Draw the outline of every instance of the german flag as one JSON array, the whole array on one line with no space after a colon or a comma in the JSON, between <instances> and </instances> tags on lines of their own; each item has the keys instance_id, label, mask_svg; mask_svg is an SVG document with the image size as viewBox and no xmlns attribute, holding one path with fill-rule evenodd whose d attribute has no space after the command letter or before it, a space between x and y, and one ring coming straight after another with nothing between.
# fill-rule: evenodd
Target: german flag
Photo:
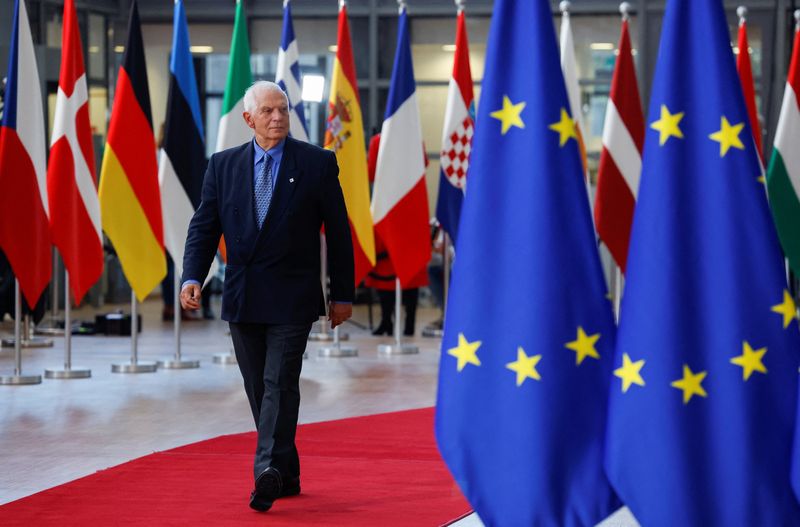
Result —
<instances>
[{"instance_id":1,"label":"german flag","mask_svg":"<svg viewBox=\"0 0 800 527\"><path fill-rule=\"evenodd\" d=\"M349 218L353 243L355 267L355 284L359 284L375 264L375 244L372 217L370 212L369 187L363 124L346 8L343 1L340 5L338 24L337 51L333 72L329 101L329 110L325 140L325 148L335 151L340 170L339 178L344 196Z\"/></svg>"},{"instance_id":2,"label":"german flag","mask_svg":"<svg viewBox=\"0 0 800 527\"><path fill-rule=\"evenodd\" d=\"M120 260L123 272L140 302L159 284L166 274L161 207L155 139L153 131L144 52L137 2L133 0L131 8L128 36L122 66L120 67L102 166L99 193L103 229L110 239Z\"/></svg>"}]
</instances>

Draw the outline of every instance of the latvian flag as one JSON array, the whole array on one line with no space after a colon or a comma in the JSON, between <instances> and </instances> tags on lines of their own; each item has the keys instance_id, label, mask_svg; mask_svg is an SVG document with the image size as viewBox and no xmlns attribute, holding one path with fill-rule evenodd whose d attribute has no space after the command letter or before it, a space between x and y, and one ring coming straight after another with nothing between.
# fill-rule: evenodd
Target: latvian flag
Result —
<instances>
[{"instance_id":1,"label":"latvian flag","mask_svg":"<svg viewBox=\"0 0 800 527\"><path fill-rule=\"evenodd\" d=\"M466 178L474 128L474 99L464 10L459 9L457 21L456 46L452 76L449 86L440 160L440 180L436 214L437 219L454 242L456 241L461 208L466 187Z\"/></svg>"},{"instance_id":2,"label":"latvian flag","mask_svg":"<svg viewBox=\"0 0 800 527\"><path fill-rule=\"evenodd\" d=\"M86 292L101 277L104 261L100 209L95 178L95 165L88 109L88 93L81 41L74 0L66 0L64 5L61 66L47 178L50 207L50 223L53 242L58 248L69 276L69 282L76 302L80 302Z\"/></svg>"},{"instance_id":3,"label":"latvian flag","mask_svg":"<svg viewBox=\"0 0 800 527\"><path fill-rule=\"evenodd\" d=\"M299 50L294 31L289 0L284 0L284 13L281 42L278 54L276 77L275 82L286 92L289 102L290 134L294 138L308 143L308 135L303 106L301 84L301 78L299 62Z\"/></svg>"},{"instance_id":4,"label":"latvian flag","mask_svg":"<svg viewBox=\"0 0 800 527\"><path fill-rule=\"evenodd\" d=\"M800 275L800 148L800 75L800 24L795 29L794 44L781 111L776 131L774 148L767 172L767 187L770 206L782 247L791 268L795 275Z\"/></svg>"},{"instance_id":5,"label":"latvian flag","mask_svg":"<svg viewBox=\"0 0 800 527\"><path fill-rule=\"evenodd\" d=\"M401 285L407 284L419 273L424 270L430 257L429 211L425 177L425 161L418 107L415 92L415 84L408 29L408 21L405 5L401 4L398 33L398 41L384 121L382 127L371 209L376 230L384 242Z\"/></svg>"},{"instance_id":6,"label":"latvian flag","mask_svg":"<svg viewBox=\"0 0 800 527\"><path fill-rule=\"evenodd\" d=\"M11 41L0 138L0 248L6 255L19 282L21 290L29 306L34 306L50 280L52 265L48 212L48 197L46 187L46 141L41 93L35 54L24 0L16 0L11 29Z\"/></svg>"},{"instance_id":7,"label":"latvian flag","mask_svg":"<svg viewBox=\"0 0 800 527\"><path fill-rule=\"evenodd\" d=\"M163 239L163 225L157 163L144 51L137 2L133 0L128 31L128 39L118 77L101 171L99 194L103 228L115 248L125 276L140 302L159 284L166 274L166 261Z\"/></svg>"},{"instance_id":8,"label":"latvian flag","mask_svg":"<svg viewBox=\"0 0 800 527\"><path fill-rule=\"evenodd\" d=\"M613 76L610 96L607 106L602 140L603 144L598 173L597 191L594 211L596 227L600 239L604 242L623 273L626 267L629 239L640 178L642 162L641 156L644 140L644 123L632 54L627 19L623 19L617 61Z\"/></svg>"}]
</instances>

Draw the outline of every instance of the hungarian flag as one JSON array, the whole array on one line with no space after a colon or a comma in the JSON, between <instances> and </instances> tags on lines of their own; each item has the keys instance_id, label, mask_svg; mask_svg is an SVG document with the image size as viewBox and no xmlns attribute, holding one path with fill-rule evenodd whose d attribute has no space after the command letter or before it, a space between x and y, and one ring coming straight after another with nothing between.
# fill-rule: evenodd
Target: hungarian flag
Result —
<instances>
[{"instance_id":1,"label":"hungarian flag","mask_svg":"<svg viewBox=\"0 0 800 527\"><path fill-rule=\"evenodd\" d=\"M59 250L69 276L69 282L76 302L80 302L86 292L101 277L104 261L102 231L99 203L95 178L95 165L88 109L88 93L81 41L74 0L66 0L64 7L62 41L62 58L51 144L51 151L47 174L47 183L50 206L50 226L53 242Z\"/></svg>"},{"instance_id":2,"label":"hungarian flag","mask_svg":"<svg viewBox=\"0 0 800 527\"><path fill-rule=\"evenodd\" d=\"M397 46L381 137L372 201L372 213L376 231L385 244L401 285L408 284L425 268L430 257L429 211L425 175L425 159L417 101L409 36L406 6L401 4Z\"/></svg>"},{"instance_id":3,"label":"hungarian flag","mask_svg":"<svg viewBox=\"0 0 800 527\"><path fill-rule=\"evenodd\" d=\"M340 170L339 178L347 208L353 243L355 267L355 284L359 284L375 264L375 245L372 218L370 212L368 175L362 115L346 8L346 4L340 4L338 23L337 52L331 85L325 142L325 148L335 151Z\"/></svg>"},{"instance_id":4,"label":"hungarian flag","mask_svg":"<svg viewBox=\"0 0 800 527\"><path fill-rule=\"evenodd\" d=\"M245 92L253 82L250 64L250 50L246 16L242 0L237 0L226 86L223 99L222 116L220 120L215 152L240 145L252 139L253 133L242 117L244 111L243 98Z\"/></svg>"},{"instance_id":5,"label":"hungarian flag","mask_svg":"<svg viewBox=\"0 0 800 527\"><path fill-rule=\"evenodd\" d=\"M131 9L127 44L118 77L102 165L99 193L103 228L114 246L124 273L137 298L141 301L159 284L166 274L161 205L155 140L153 132L145 60L137 2L133 0Z\"/></svg>"},{"instance_id":6,"label":"hungarian flag","mask_svg":"<svg viewBox=\"0 0 800 527\"><path fill-rule=\"evenodd\" d=\"M41 92L34 49L24 1L16 0L11 29L11 39L2 124L0 128L0 248L6 255L19 282L21 290L29 306L34 306L50 280L52 267L51 246L48 218L48 199L46 187L46 141Z\"/></svg>"},{"instance_id":7,"label":"hungarian flag","mask_svg":"<svg viewBox=\"0 0 800 527\"><path fill-rule=\"evenodd\" d=\"M767 187L770 207L784 252L792 270L796 275L800 275L800 152L798 145L800 141L800 81L800 32L796 26L794 44L781 111L777 127L774 146L767 173Z\"/></svg>"},{"instance_id":8,"label":"hungarian flag","mask_svg":"<svg viewBox=\"0 0 800 527\"><path fill-rule=\"evenodd\" d=\"M758 154L763 163L763 148L761 132L756 106L756 101L753 76L750 58L749 45L747 34L746 20L743 15L740 19L738 34L738 46L739 52L737 56L737 69L742 87L750 123Z\"/></svg>"},{"instance_id":9,"label":"hungarian flag","mask_svg":"<svg viewBox=\"0 0 800 527\"><path fill-rule=\"evenodd\" d=\"M292 137L302 141L308 142L308 135L304 112L302 97L301 80L299 60L299 50L293 27L290 4L288 0L284 4L284 13L281 42L278 54L276 77L275 82L286 92L289 102L290 132Z\"/></svg>"},{"instance_id":10,"label":"hungarian flag","mask_svg":"<svg viewBox=\"0 0 800 527\"><path fill-rule=\"evenodd\" d=\"M644 137L644 122L633 59L627 19L623 19L616 63L612 79L612 86L606 110L603 135L603 148L600 159L594 212L596 228L600 238L606 245L621 271L625 273L631 228L641 172Z\"/></svg>"},{"instance_id":11,"label":"hungarian flag","mask_svg":"<svg viewBox=\"0 0 800 527\"><path fill-rule=\"evenodd\" d=\"M464 11L459 9L457 19L456 46L452 76L450 80L443 133L440 161L440 179L437 203L436 216L442 227L455 242L457 235L460 213L466 187L466 177L474 130L474 122L475 110L472 80L469 61L469 53Z\"/></svg>"},{"instance_id":12,"label":"hungarian flag","mask_svg":"<svg viewBox=\"0 0 800 527\"><path fill-rule=\"evenodd\" d=\"M159 178L162 208L164 215L164 243L174 262L178 276L182 275L184 248L190 221L201 200L201 190L206 164L203 127L197 86L190 48L186 16L182 0L177 0L174 9L174 26L172 50L170 65L170 79L164 137L159 163ZM213 269L209 276L215 275Z\"/></svg>"}]
</instances>

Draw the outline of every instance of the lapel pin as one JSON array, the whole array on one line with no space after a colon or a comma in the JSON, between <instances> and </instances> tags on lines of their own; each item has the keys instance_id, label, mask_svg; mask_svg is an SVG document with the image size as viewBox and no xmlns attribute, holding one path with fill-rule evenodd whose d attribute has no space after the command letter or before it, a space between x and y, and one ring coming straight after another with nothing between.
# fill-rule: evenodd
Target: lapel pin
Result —
<instances>
[{"instance_id":1,"label":"lapel pin","mask_svg":"<svg viewBox=\"0 0 800 527\"><path fill-rule=\"evenodd\" d=\"M290 178L289 181L291 183L295 182L294 181L294 178Z\"/></svg>"}]
</instances>

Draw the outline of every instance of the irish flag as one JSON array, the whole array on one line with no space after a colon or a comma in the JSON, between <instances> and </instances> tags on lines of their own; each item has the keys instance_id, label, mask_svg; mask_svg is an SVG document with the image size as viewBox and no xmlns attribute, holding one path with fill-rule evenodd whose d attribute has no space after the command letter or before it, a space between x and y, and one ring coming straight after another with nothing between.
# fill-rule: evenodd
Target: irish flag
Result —
<instances>
[{"instance_id":1,"label":"irish flag","mask_svg":"<svg viewBox=\"0 0 800 527\"><path fill-rule=\"evenodd\" d=\"M334 64L329 103L325 148L335 151L340 169L339 178L347 207L353 243L355 266L355 283L359 284L375 264L375 246L372 219L370 212L369 186L362 115L346 8L345 4L341 2L339 12L336 60Z\"/></svg>"},{"instance_id":2,"label":"irish flag","mask_svg":"<svg viewBox=\"0 0 800 527\"><path fill-rule=\"evenodd\" d=\"M223 100L222 115L219 126L216 147L216 152L240 145L252 139L253 133L242 118L244 93L253 82L250 64L250 51L246 17L242 0L237 0L235 17L226 87Z\"/></svg>"},{"instance_id":3,"label":"irish flag","mask_svg":"<svg viewBox=\"0 0 800 527\"><path fill-rule=\"evenodd\" d=\"M131 6L127 45L119 72L101 172L99 195L103 228L115 248L125 275L137 298L141 301L159 284L166 274L166 264L163 237L163 226L155 142L153 131L144 52L137 2L134 0Z\"/></svg>"},{"instance_id":4,"label":"irish flag","mask_svg":"<svg viewBox=\"0 0 800 527\"><path fill-rule=\"evenodd\" d=\"M797 100L800 95L800 33L796 26L793 51L780 115L777 128L774 147L767 174L767 186L770 206L782 247L791 267L795 274L800 274L800 198L800 150L797 145L800 144L800 105Z\"/></svg>"}]
</instances>

